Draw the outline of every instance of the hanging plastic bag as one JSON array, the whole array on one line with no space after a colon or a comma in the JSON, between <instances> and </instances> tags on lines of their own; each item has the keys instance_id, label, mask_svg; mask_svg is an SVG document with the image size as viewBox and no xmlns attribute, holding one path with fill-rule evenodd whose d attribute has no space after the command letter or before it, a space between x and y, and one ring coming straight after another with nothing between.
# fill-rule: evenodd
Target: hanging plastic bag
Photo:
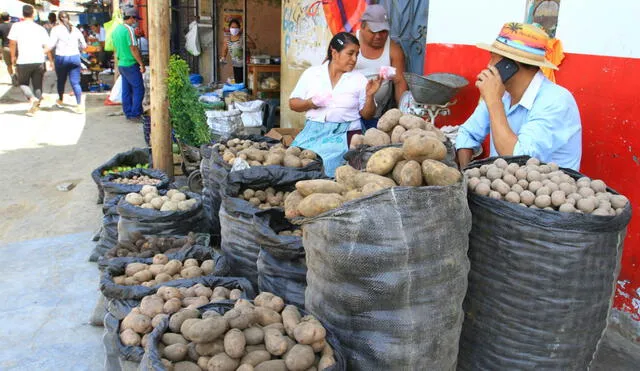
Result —
<instances>
[{"instance_id":1,"label":"hanging plastic bag","mask_svg":"<svg viewBox=\"0 0 640 371\"><path fill-rule=\"evenodd\" d=\"M119 75L114 84L110 92L109 99L110 103L122 103L122 85L121 76Z\"/></svg>"},{"instance_id":2,"label":"hanging plastic bag","mask_svg":"<svg viewBox=\"0 0 640 371\"><path fill-rule=\"evenodd\" d=\"M188 52L194 56L199 56L201 53L198 34L198 26L196 21L192 21L189 25L189 30L185 36L186 40L185 48L186 48Z\"/></svg>"},{"instance_id":3,"label":"hanging plastic bag","mask_svg":"<svg viewBox=\"0 0 640 371\"><path fill-rule=\"evenodd\" d=\"M114 51L115 49L113 41L112 34L115 29L119 24L123 24L123 19L119 9L113 11L112 19L104 24L103 26L105 30L105 42L104 51Z\"/></svg>"}]
</instances>

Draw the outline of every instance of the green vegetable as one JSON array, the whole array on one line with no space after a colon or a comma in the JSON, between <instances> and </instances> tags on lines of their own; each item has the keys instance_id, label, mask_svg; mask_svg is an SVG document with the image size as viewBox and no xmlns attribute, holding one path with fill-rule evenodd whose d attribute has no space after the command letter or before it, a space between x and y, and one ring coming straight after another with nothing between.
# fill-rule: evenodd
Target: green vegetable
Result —
<instances>
[{"instance_id":1,"label":"green vegetable","mask_svg":"<svg viewBox=\"0 0 640 371\"><path fill-rule=\"evenodd\" d=\"M168 70L168 96L170 121L176 136L190 145L197 146L211 142L211 135L210 130L206 122L206 118L204 106L198 99L198 95L197 91L191 84L189 78L190 69L187 63L177 55L174 55L170 58Z\"/></svg>"}]
</instances>

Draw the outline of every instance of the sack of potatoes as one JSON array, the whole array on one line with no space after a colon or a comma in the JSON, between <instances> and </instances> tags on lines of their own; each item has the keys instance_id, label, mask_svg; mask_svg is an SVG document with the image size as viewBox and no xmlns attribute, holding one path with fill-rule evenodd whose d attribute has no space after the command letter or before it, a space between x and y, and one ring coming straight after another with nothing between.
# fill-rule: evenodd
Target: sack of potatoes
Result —
<instances>
[{"instance_id":1,"label":"sack of potatoes","mask_svg":"<svg viewBox=\"0 0 640 371\"><path fill-rule=\"evenodd\" d=\"M535 209L602 216L615 216L621 214L629 202L627 198L609 189L604 181L583 176L579 177L573 176L559 168L555 163L541 163L537 158L529 158L524 164L514 161L510 162L502 158L497 158L492 163L466 169L464 173L467 178L468 188L474 194L512 203L531 209Z\"/></svg>"},{"instance_id":2,"label":"sack of potatoes","mask_svg":"<svg viewBox=\"0 0 640 371\"><path fill-rule=\"evenodd\" d=\"M251 166L268 166L272 165L299 168L306 167L320 160L316 153L310 150L305 150L298 147L291 147L287 148L281 143L275 144L271 146L265 142L254 142L250 140L246 140L236 138L228 140L225 144L219 143L213 146L218 152L225 163L232 165L237 157L246 161Z\"/></svg>"},{"instance_id":3,"label":"sack of potatoes","mask_svg":"<svg viewBox=\"0 0 640 371\"><path fill-rule=\"evenodd\" d=\"M416 136L407 139L401 147L386 147L374 153L367 162L365 171L359 171L348 165L337 167L335 175L335 181L322 179L300 181L296 183L296 190L285 198L285 214L286 218L305 217L312 217L339 207L345 202L357 199L385 189L397 186L450 186L461 181L462 175L457 168L450 167L441 162L446 156L447 151L445 145L437 139Z\"/></svg>"},{"instance_id":4,"label":"sack of potatoes","mask_svg":"<svg viewBox=\"0 0 640 371\"><path fill-rule=\"evenodd\" d=\"M445 143L447 139L443 132L432 124L417 116L409 114L403 114L398 108L387 110L380 118L377 124L377 128L368 129L363 135L359 134L354 135L351 140L350 149L355 149L362 145L373 146L382 146L392 144L404 143L409 138L415 136L434 139Z\"/></svg>"},{"instance_id":5,"label":"sack of potatoes","mask_svg":"<svg viewBox=\"0 0 640 371\"><path fill-rule=\"evenodd\" d=\"M345 370L344 360L336 347L336 342L321 323L313 315L306 315L293 305L286 305L282 298L267 292L262 292L252 301L240 299L233 304L216 304L202 307L197 311L184 316L179 312L164 320L152 333L147 342L147 353L143 362L160 362L169 370L269 371L276 370L288 371L323 370Z\"/></svg>"},{"instance_id":6,"label":"sack of potatoes","mask_svg":"<svg viewBox=\"0 0 640 371\"><path fill-rule=\"evenodd\" d=\"M138 306L134 307L128 315L119 324L119 335L121 343L125 346L140 346L145 347L150 333L164 318L168 319L172 315L180 311L180 315L175 316L174 321L184 318L193 318L199 314L195 309L207 304L221 302L230 300L234 301L246 297L245 292L241 289L233 286L240 286L233 283L222 286L209 287L201 283L187 287L175 287L163 286L159 287L156 293L143 297Z\"/></svg>"},{"instance_id":7,"label":"sack of potatoes","mask_svg":"<svg viewBox=\"0 0 640 371\"><path fill-rule=\"evenodd\" d=\"M279 191L272 187L269 187L263 190L259 189L247 188L240 192L237 197L248 202L252 205L262 210L273 208L283 208L285 198L291 193L288 191Z\"/></svg>"},{"instance_id":8,"label":"sack of potatoes","mask_svg":"<svg viewBox=\"0 0 640 371\"><path fill-rule=\"evenodd\" d=\"M186 236L144 236L138 230L129 234L129 239L126 241L119 241L117 245L112 248L105 253L105 258L109 259L117 257L131 257L150 258L157 254L169 254L187 249L196 244L196 239L200 236L206 236L208 241L208 235L204 234L196 234L191 232ZM208 246L210 244L206 241L203 241L199 243L204 246Z\"/></svg>"},{"instance_id":9,"label":"sack of potatoes","mask_svg":"<svg viewBox=\"0 0 640 371\"><path fill-rule=\"evenodd\" d=\"M147 209L151 209L165 212L188 211L196 207L198 201L194 198L188 198L186 194L177 190L173 189L166 191L159 192L158 188L148 185L142 187L141 191L136 193L128 193L125 197L125 201L131 205Z\"/></svg>"}]
</instances>

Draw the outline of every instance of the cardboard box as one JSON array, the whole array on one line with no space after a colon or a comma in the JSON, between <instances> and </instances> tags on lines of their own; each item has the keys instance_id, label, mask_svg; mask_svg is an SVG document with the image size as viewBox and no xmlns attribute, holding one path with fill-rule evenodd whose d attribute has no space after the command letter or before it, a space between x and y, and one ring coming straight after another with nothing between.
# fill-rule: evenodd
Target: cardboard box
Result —
<instances>
[{"instance_id":1,"label":"cardboard box","mask_svg":"<svg viewBox=\"0 0 640 371\"><path fill-rule=\"evenodd\" d=\"M301 132L301 129L291 128L274 128L269 131L265 136L278 140L286 146L290 146L293 141L297 135L297 134Z\"/></svg>"}]
</instances>

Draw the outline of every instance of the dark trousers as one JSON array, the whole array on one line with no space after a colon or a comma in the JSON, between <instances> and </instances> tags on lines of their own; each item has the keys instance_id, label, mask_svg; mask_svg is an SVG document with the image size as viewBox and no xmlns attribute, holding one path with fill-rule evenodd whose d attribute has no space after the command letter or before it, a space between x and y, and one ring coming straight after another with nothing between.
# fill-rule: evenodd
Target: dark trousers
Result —
<instances>
[{"instance_id":1,"label":"dark trousers","mask_svg":"<svg viewBox=\"0 0 640 371\"><path fill-rule=\"evenodd\" d=\"M118 66L122 81L122 106L124 114L128 118L135 118L141 116L143 112L142 109L142 102L144 98L145 90L143 78L140 68L137 64L127 67Z\"/></svg>"},{"instance_id":2,"label":"dark trousers","mask_svg":"<svg viewBox=\"0 0 640 371\"><path fill-rule=\"evenodd\" d=\"M21 89L25 95L30 100L34 98L39 100L42 99L42 94L43 78L45 69L44 63L36 63L32 64L17 64L18 81ZM33 90L30 86L31 83Z\"/></svg>"},{"instance_id":3,"label":"dark trousers","mask_svg":"<svg viewBox=\"0 0 640 371\"><path fill-rule=\"evenodd\" d=\"M77 103L80 104L81 100L82 91L80 83L81 79L81 64L80 55L73 56L55 56L55 68L57 79L57 91L60 99L62 101L67 78L68 77L76 99Z\"/></svg>"},{"instance_id":4,"label":"dark trousers","mask_svg":"<svg viewBox=\"0 0 640 371\"><path fill-rule=\"evenodd\" d=\"M233 71L235 82L236 84L244 82L244 74L243 67L235 67L234 65L233 70ZM258 87L254 87L255 90Z\"/></svg>"}]
</instances>

